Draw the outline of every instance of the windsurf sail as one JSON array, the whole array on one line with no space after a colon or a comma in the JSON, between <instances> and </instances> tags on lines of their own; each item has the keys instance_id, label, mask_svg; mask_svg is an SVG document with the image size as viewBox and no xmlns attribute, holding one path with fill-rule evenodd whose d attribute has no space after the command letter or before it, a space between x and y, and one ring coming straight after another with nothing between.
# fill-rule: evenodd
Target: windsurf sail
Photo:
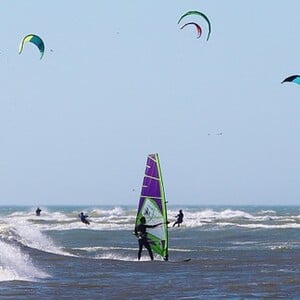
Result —
<instances>
[{"instance_id":1,"label":"windsurf sail","mask_svg":"<svg viewBox=\"0 0 300 300\"><path fill-rule=\"evenodd\" d=\"M136 221L136 227L140 224L141 217L145 217L147 225L154 225L162 223L162 225L152 228L147 228L147 238L151 247L152 251L161 256L164 260L168 260L168 228L166 200L165 195L159 159L158 154L149 154L147 159L144 177L138 207Z\"/></svg>"}]
</instances>

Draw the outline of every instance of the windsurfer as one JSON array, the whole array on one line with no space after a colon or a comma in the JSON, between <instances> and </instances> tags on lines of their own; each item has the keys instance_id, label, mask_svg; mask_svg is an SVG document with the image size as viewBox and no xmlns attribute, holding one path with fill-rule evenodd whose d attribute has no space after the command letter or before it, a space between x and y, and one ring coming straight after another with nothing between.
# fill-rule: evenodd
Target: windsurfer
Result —
<instances>
[{"instance_id":1,"label":"windsurfer","mask_svg":"<svg viewBox=\"0 0 300 300\"><path fill-rule=\"evenodd\" d=\"M146 225L146 220L144 216L143 215L140 219L140 223L139 225L135 227L135 234L138 239L139 247L138 256L138 260L140 260L142 252L143 246L147 249L151 260L153 260L153 253L151 249L150 245L147 238L147 228L153 228L158 226L162 224L163 223L161 223L154 225Z\"/></svg>"},{"instance_id":2,"label":"windsurfer","mask_svg":"<svg viewBox=\"0 0 300 300\"><path fill-rule=\"evenodd\" d=\"M88 220L87 219L88 215L84 215L84 214L82 211L79 215L79 216L81 220L81 222L83 222L85 224L89 225L90 224Z\"/></svg>"},{"instance_id":3,"label":"windsurfer","mask_svg":"<svg viewBox=\"0 0 300 300\"><path fill-rule=\"evenodd\" d=\"M36 216L40 216L40 214L42 210L38 207L36 210Z\"/></svg>"},{"instance_id":4,"label":"windsurfer","mask_svg":"<svg viewBox=\"0 0 300 300\"><path fill-rule=\"evenodd\" d=\"M181 209L180 208L179 213L176 217L177 218L176 222L173 224L173 228L175 225L179 225L177 226L180 227L180 225L183 221L184 214L183 213Z\"/></svg>"}]
</instances>

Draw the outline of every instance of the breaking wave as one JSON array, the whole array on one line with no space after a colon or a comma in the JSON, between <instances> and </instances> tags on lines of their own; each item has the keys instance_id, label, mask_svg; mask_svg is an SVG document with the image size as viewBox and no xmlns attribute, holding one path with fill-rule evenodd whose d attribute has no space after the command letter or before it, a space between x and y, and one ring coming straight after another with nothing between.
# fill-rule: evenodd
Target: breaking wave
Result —
<instances>
[{"instance_id":1,"label":"breaking wave","mask_svg":"<svg viewBox=\"0 0 300 300\"><path fill-rule=\"evenodd\" d=\"M22 281L35 281L46 278L51 277L47 273L37 268L33 263L29 255L21 251L19 247L11 245L0 240L0 282L3 281L21 280Z\"/></svg>"}]
</instances>

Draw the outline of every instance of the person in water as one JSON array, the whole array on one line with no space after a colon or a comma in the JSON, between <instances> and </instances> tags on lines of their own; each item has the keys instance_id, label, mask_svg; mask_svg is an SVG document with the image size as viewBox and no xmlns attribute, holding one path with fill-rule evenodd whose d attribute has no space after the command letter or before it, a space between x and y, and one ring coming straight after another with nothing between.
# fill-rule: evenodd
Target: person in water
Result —
<instances>
[{"instance_id":1,"label":"person in water","mask_svg":"<svg viewBox=\"0 0 300 300\"><path fill-rule=\"evenodd\" d=\"M153 253L151 249L150 245L147 238L147 228L153 228L158 226L162 224L163 223L161 223L154 225L146 225L146 220L144 216L143 215L140 219L140 224L135 227L135 231L134 232L136 236L138 239L139 248L138 255L138 260L140 260L142 252L143 246L147 249L151 260L153 260Z\"/></svg>"},{"instance_id":2,"label":"person in water","mask_svg":"<svg viewBox=\"0 0 300 300\"><path fill-rule=\"evenodd\" d=\"M84 215L84 214L82 211L79 215L79 216L81 220L82 223L83 221L83 223L88 225L91 223L87 220L88 216L89 215Z\"/></svg>"},{"instance_id":3,"label":"person in water","mask_svg":"<svg viewBox=\"0 0 300 300\"><path fill-rule=\"evenodd\" d=\"M36 210L36 216L40 216L40 214L42 210L38 207Z\"/></svg>"},{"instance_id":4,"label":"person in water","mask_svg":"<svg viewBox=\"0 0 300 300\"><path fill-rule=\"evenodd\" d=\"M177 226L180 227L180 225L183 221L184 214L183 213L181 209L180 208L179 213L176 217L177 218L176 222L173 224L173 228L175 225L179 225Z\"/></svg>"}]
</instances>

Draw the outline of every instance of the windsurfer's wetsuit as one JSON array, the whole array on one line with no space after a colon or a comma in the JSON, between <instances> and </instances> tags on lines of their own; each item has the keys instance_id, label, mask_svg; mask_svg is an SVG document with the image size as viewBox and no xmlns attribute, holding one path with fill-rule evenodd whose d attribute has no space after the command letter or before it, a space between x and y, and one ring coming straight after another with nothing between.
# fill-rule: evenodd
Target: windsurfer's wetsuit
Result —
<instances>
[{"instance_id":1,"label":"windsurfer's wetsuit","mask_svg":"<svg viewBox=\"0 0 300 300\"><path fill-rule=\"evenodd\" d=\"M151 225L139 224L139 225L135 227L135 235L137 236L139 245L138 258L138 260L140 260L143 246L147 249L151 260L153 260L153 253L151 249L150 245L147 238L147 233L146 229L149 228L153 228L162 224Z\"/></svg>"}]
</instances>

